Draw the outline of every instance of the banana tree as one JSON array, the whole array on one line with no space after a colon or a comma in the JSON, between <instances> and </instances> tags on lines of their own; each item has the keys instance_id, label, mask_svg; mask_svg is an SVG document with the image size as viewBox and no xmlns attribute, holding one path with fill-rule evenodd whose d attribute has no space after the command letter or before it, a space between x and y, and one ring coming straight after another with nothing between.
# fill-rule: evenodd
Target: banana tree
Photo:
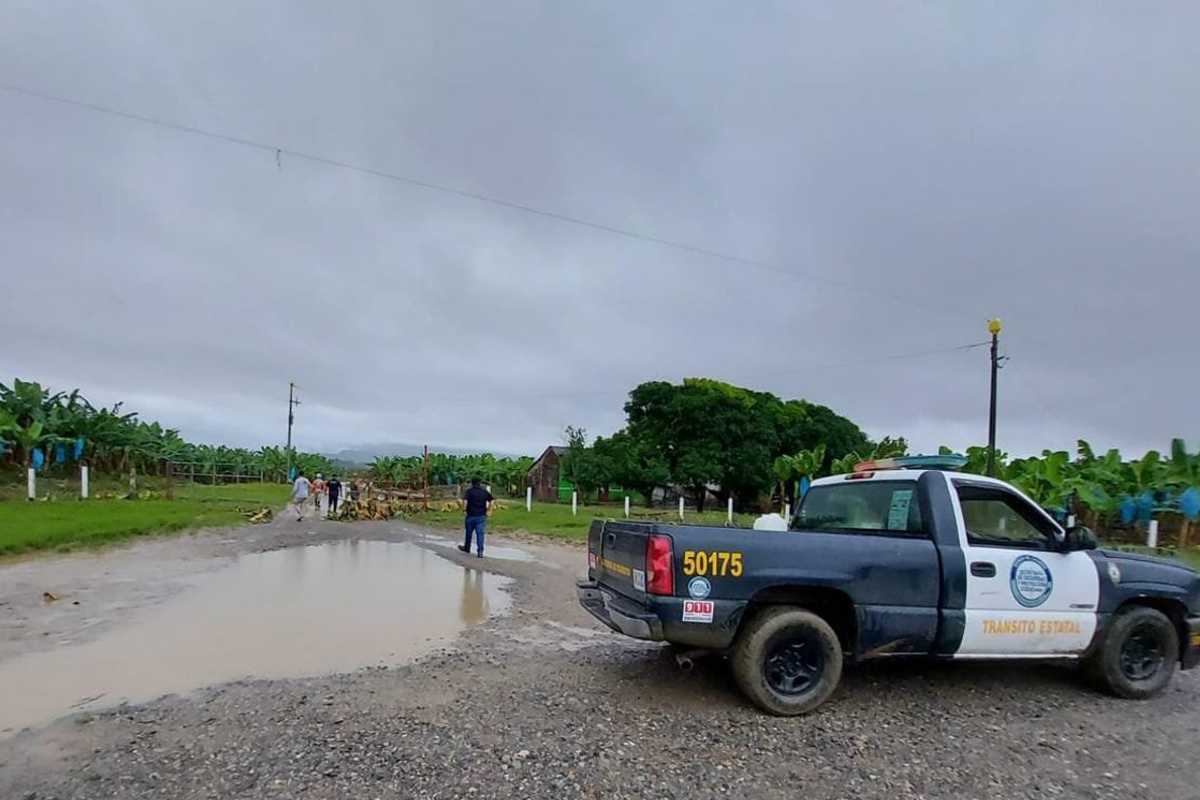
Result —
<instances>
[{"instance_id":1,"label":"banana tree","mask_svg":"<svg viewBox=\"0 0 1200 800\"><path fill-rule=\"evenodd\" d=\"M24 426L17 427L13 435L19 452L23 455L23 462L26 467L33 465L33 452L39 445L52 438L45 430L44 424L40 421L34 421Z\"/></svg>"},{"instance_id":2,"label":"banana tree","mask_svg":"<svg viewBox=\"0 0 1200 800\"><path fill-rule=\"evenodd\" d=\"M1033 457L1013 461L1006 471L1006 478L1016 485L1039 504L1045 506L1063 504L1069 492L1066 483L1070 460L1069 454L1065 451L1054 451L1044 450L1041 458Z\"/></svg>"},{"instance_id":3,"label":"banana tree","mask_svg":"<svg viewBox=\"0 0 1200 800\"><path fill-rule=\"evenodd\" d=\"M777 458L771 466L779 485L780 496L784 502L794 504L796 484L800 484L802 494L806 489L806 482L818 476L823 468L827 450L823 443L809 450L803 450L793 455L784 455Z\"/></svg>"},{"instance_id":4,"label":"banana tree","mask_svg":"<svg viewBox=\"0 0 1200 800\"><path fill-rule=\"evenodd\" d=\"M1067 490L1074 495L1087 525L1095 528L1112 517L1119 509L1124 491L1123 464L1119 450L1111 449L1102 457L1097 457L1089 442L1081 439L1077 443L1077 457L1064 483Z\"/></svg>"},{"instance_id":5,"label":"banana tree","mask_svg":"<svg viewBox=\"0 0 1200 800\"><path fill-rule=\"evenodd\" d=\"M11 413L4 409L0 408L0 455L4 455L3 451L7 449L6 444L15 443L15 436L19 428L15 418Z\"/></svg>"},{"instance_id":6,"label":"banana tree","mask_svg":"<svg viewBox=\"0 0 1200 800\"><path fill-rule=\"evenodd\" d=\"M1193 500L1200 491L1200 452L1189 455L1184 439L1176 438L1171 441L1171 458L1165 465L1163 478L1166 484L1180 492L1179 509L1183 518L1178 541L1180 547L1188 546L1195 514L1191 513L1195 504Z\"/></svg>"}]
</instances>

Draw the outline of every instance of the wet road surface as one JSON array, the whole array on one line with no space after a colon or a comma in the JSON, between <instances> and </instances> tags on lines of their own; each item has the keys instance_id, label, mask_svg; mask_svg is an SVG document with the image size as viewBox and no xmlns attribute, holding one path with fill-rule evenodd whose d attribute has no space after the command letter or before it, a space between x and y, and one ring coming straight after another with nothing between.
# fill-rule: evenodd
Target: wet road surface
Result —
<instances>
[{"instance_id":1,"label":"wet road surface","mask_svg":"<svg viewBox=\"0 0 1200 800\"><path fill-rule=\"evenodd\" d=\"M1040 665L895 663L850 669L834 698L812 716L784 720L763 716L738 696L724 661L705 658L692 673L680 673L666 648L617 636L602 629L574 603L573 582L585 562L580 547L500 539L535 560L467 559L450 547L430 545L449 562L508 577L509 612L463 628L457 637L409 665L308 678L244 680L137 705L80 714L0 740L0 798L481 798L643 797L898 798L1105 798L1169 800L1200 798L1193 770L1200 748L1200 679L1194 671L1178 676L1166 694L1148 702L1123 701L1097 694L1065 667ZM53 560L0 574L0 604L15 610L16 623L0 630L0 666L8 653L53 651L58 637L97 641L138 621L124 605L165 602L186 592L190 574L218 560L225 568L246 552L354 538L417 544L432 531L394 523L296 523L136 545L118 559L92 559ZM73 586L84 611L26 599L46 581ZM155 581L139 572L143 556L168 575ZM84 628L72 616L92 613L106 621Z\"/></svg>"},{"instance_id":2,"label":"wet road surface","mask_svg":"<svg viewBox=\"0 0 1200 800\"><path fill-rule=\"evenodd\" d=\"M470 567L459 566L415 544L352 540L241 555L230 566L191 577L187 589L118 630L90 642L25 655L0 663L0 734L47 722L70 711L90 711L128 701L139 702L242 678L300 677L408 662L453 639L467 625L482 623L490 614L507 612L509 596L500 589L510 579Z\"/></svg>"}]
</instances>

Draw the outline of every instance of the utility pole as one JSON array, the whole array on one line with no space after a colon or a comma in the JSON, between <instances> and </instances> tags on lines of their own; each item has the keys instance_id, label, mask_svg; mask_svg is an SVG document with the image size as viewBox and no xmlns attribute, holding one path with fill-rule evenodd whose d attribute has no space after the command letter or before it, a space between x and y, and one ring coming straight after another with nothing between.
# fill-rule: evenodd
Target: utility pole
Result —
<instances>
[{"instance_id":1,"label":"utility pole","mask_svg":"<svg viewBox=\"0 0 1200 800\"><path fill-rule=\"evenodd\" d=\"M425 445L423 451L423 464L422 471L423 493L423 510L428 512L429 490L428 474L429 452L428 445Z\"/></svg>"},{"instance_id":2,"label":"utility pole","mask_svg":"<svg viewBox=\"0 0 1200 800\"><path fill-rule=\"evenodd\" d=\"M294 422L294 407L300 405L302 402L294 397L295 387L294 381L289 383L288 420L286 453L287 461L287 470L286 481L290 482L292 478L291 472L292 468L292 429Z\"/></svg>"},{"instance_id":3,"label":"utility pole","mask_svg":"<svg viewBox=\"0 0 1200 800\"><path fill-rule=\"evenodd\" d=\"M995 455L997 403L997 383L999 363L998 342L998 337L1002 329L1002 323L997 317L988 321L988 330L991 334L991 374L988 447L986 475L994 477L995 473Z\"/></svg>"}]
</instances>

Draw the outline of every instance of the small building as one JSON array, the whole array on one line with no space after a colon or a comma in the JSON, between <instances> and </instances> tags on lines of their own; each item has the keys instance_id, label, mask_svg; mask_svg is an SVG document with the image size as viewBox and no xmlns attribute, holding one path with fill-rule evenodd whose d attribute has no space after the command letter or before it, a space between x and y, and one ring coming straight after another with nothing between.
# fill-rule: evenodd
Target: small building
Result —
<instances>
[{"instance_id":1,"label":"small building","mask_svg":"<svg viewBox=\"0 0 1200 800\"><path fill-rule=\"evenodd\" d=\"M568 500L572 489L569 483L562 479L561 471L562 461L569 449L563 446L549 446L531 466L527 475L527 485L532 487L534 499L545 502L559 502L564 486Z\"/></svg>"}]
</instances>

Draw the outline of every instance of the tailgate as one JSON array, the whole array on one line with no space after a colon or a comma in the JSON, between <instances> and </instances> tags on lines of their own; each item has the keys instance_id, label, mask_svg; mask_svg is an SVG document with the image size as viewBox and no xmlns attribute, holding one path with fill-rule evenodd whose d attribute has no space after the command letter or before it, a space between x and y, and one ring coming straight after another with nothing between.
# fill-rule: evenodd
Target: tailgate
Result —
<instances>
[{"instance_id":1,"label":"tailgate","mask_svg":"<svg viewBox=\"0 0 1200 800\"><path fill-rule=\"evenodd\" d=\"M653 530L653 525L598 521L593 522L589 535L588 545L589 555L589 577L608 589L640 602L645 599L645 562L646 540Z\"/></svg>"}]
</instances>

